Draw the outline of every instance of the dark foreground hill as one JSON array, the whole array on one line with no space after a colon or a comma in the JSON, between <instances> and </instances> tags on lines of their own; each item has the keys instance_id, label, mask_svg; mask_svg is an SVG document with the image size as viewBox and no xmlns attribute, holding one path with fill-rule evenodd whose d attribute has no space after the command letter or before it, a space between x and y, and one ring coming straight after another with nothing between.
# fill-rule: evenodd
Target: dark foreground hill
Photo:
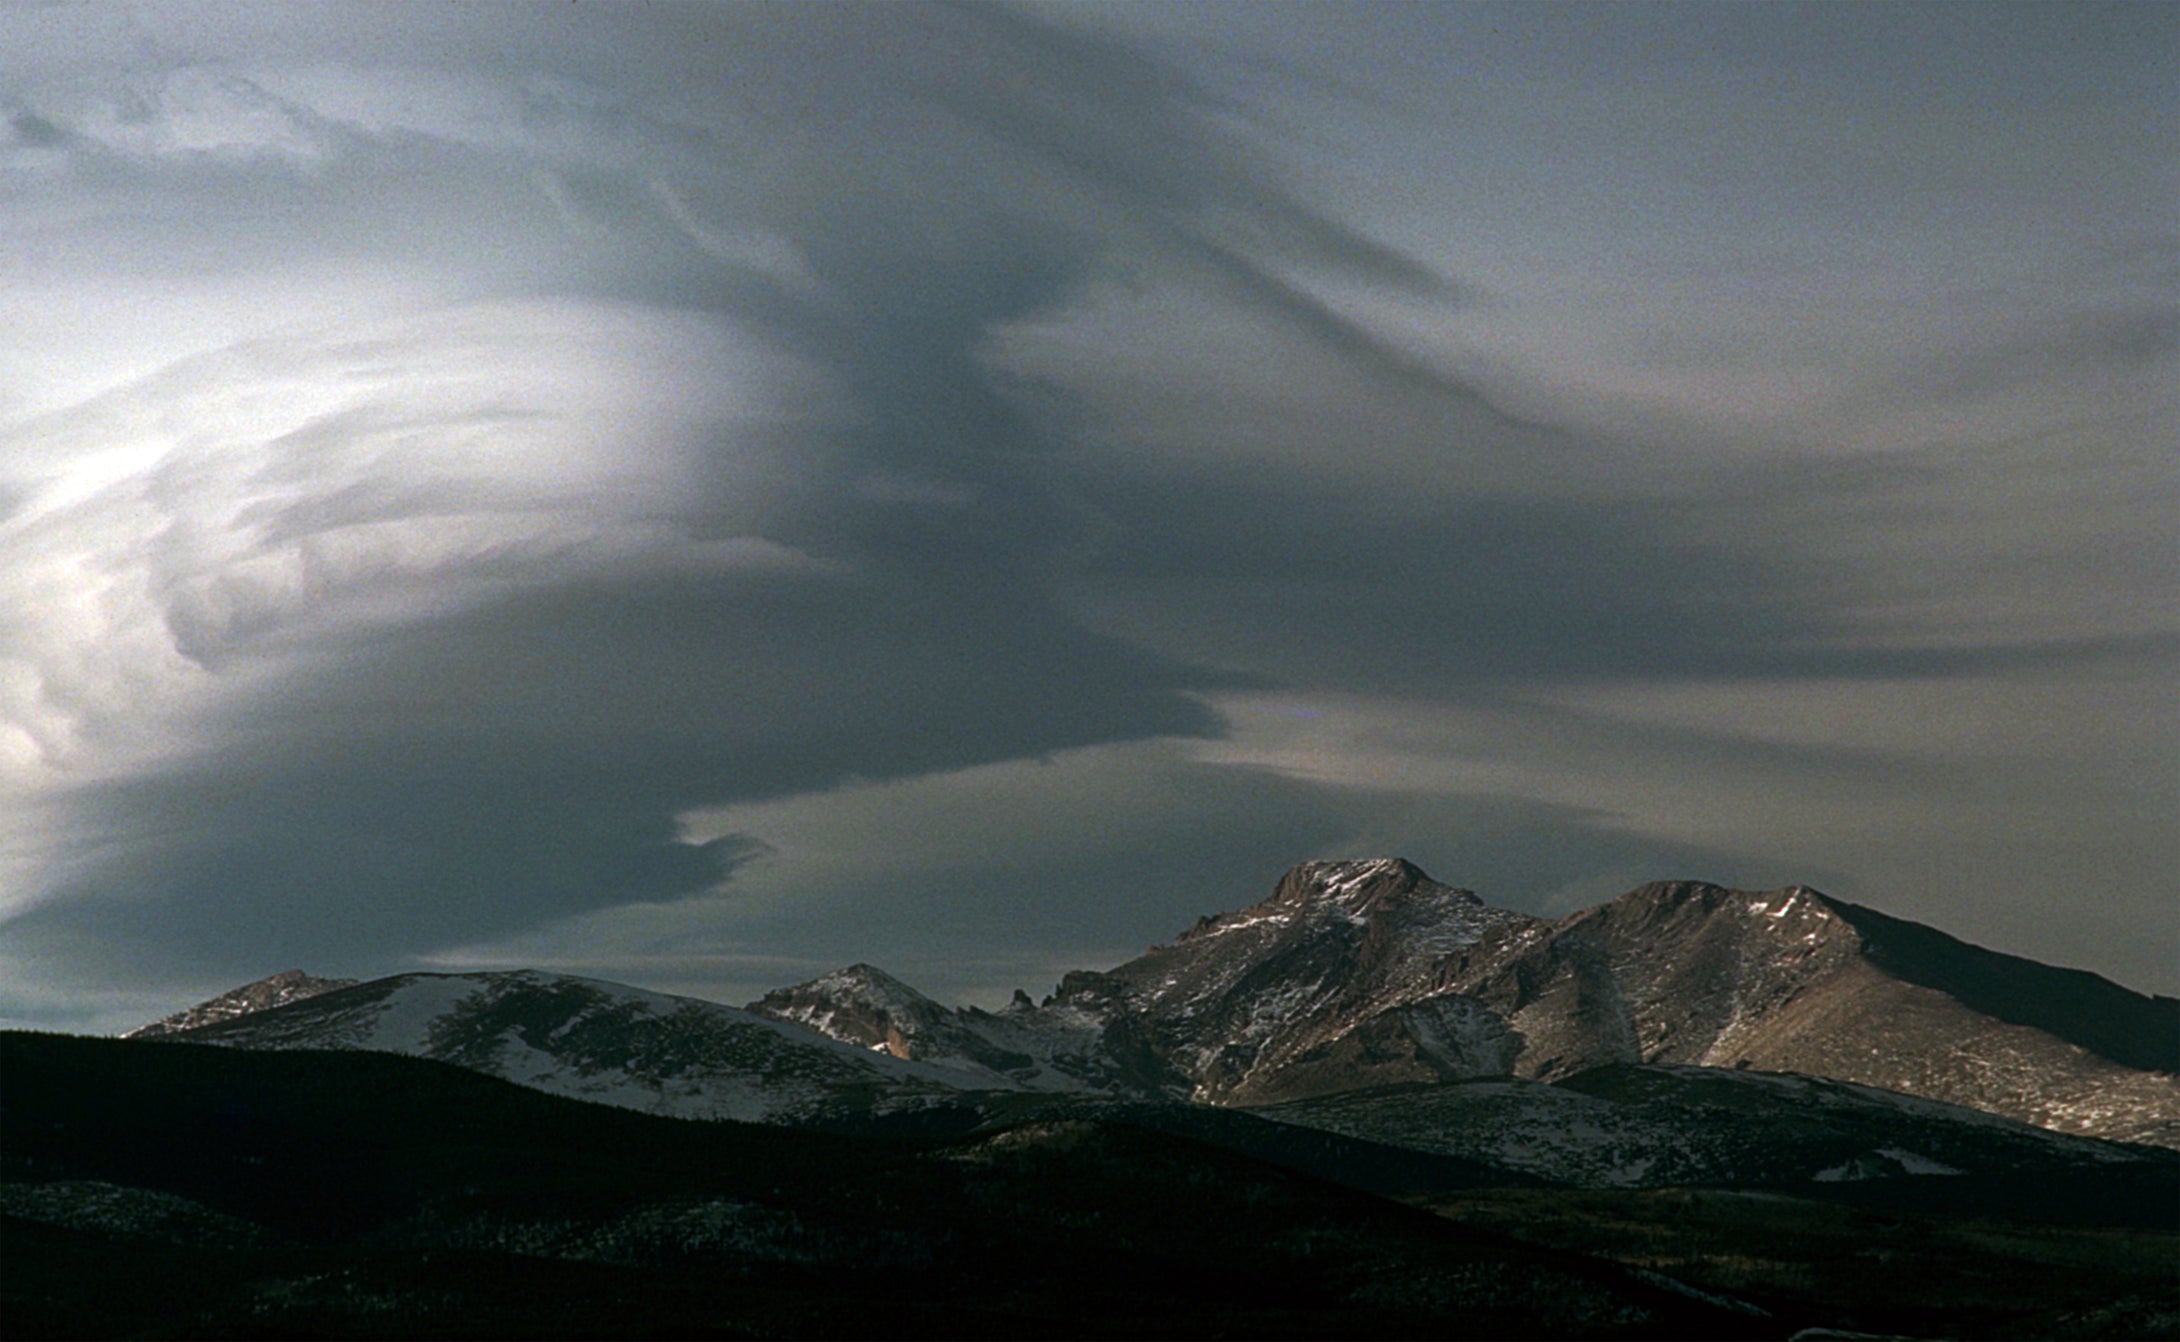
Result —
<instances>
[{"instance_id":1,"label":"dark foreground hill","mask_svg":"<svg viewBox=\"0 0 2180 1342\"><path fill-rule=\"evenodd\" d=\"M1696 1295L1668 1281L1581 1254L1535 1247L1167 1134L1092 1120L1034 1122L933 1142L663 1119L547 1096L438 1063L369 1053L264 1052L16 1034L0 1036L0 1185L6 1212L0 1323L9 1336L504 1337L1057 1336L1784 1337L1791 1323Z\"/></svg>"},{"instance_id":2,"label":"dark foreground hill","mask_svg":"<svg viewBox=\"0 0 2180 1342\"><path fill-rule=\"evenodd\" d=\"M1472 1162L1377 1147L1231 1112L1017 1094L1021 1111L951 1135L906 1137L675 1120L558 1098L432 1061L364 1052L260 1051L5 1033L0 1041L0 1326L8 1337L713 1337L1012 1336L1787 1337L1810 1326L1970 1337L2168 1336L2180 1322L2180 1234L2105 1225L1912 1215L1763 1193L1548 1189L1515 1175L1497 1190ZM1336 1170L1358 1158L1381 1187L1415 1183L1409 1206L1298 1174L1226 1148L1254 1144L1275 1160Z\"/></svg>"}]
</instances>

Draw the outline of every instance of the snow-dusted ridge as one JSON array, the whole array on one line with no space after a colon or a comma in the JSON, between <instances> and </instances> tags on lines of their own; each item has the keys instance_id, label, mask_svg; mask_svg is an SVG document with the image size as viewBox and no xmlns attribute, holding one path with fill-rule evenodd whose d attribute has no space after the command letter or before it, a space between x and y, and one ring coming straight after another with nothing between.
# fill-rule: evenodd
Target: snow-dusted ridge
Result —
<instances>
[{"instance_id":1,"label":"snow-dusted ridge","mask_svg":"<svg viewBox=\"0 0 2180 1342\"><path fill-rule=\"evenodd\" d=\"M245 1047L361 1047L442 1059L560 1094L683 1116L792 1121L848 1110L868 1115L955 1104L974 1092L1038 1093L1266 1106L1407 1086L1573 1078L1607 1067L1741 1069L1800 1076L1736 1081L1741 1096L1819 1076L1872 1089L1855 1104L1947 1102L2063 1131L2180 1147L2180 1003L2136 995L2095 977L1994 954L1800 886L1754 893L1694 882L1661 882L1557 921L1498 908L1393 858L1298 865L1258 905L1202 918L1171 941L1111 970L1070 972L1041 1004L1020 995L1002 1012L944 1006L876 967L860 963L768 995L744 1009L541 972L406 975L286 1001L272 979L215 999L223 1020L175 1036ZM1869 1148L1898 1171L1958 1166L1952 1157L1903 1139ZM1549 1111L1576 1123L1583 1102L1562 1095Z\"/></svg>"},{"instance_id":2,"label":"snow-dusted ridge","mask_svg":"<svg viewBox=\"0 0 2180 1342\"><path fill-rule=\"evenodd\" d=\"M835 1040L942 1069L958 1086L1059 1093L1143 1093L1115 1069L1101 1047L1102 1023L1075 1013L1016 1007L999 1013L948 1008L873 966L858 963L798 986L771 992L748 1009L773 1020L805 1027Z\"/></svg>"},{"instance_id":3,"label":"snow-dusted ridge","mask_svg":"<svg viewBox=\"0 0 2180 1342\"><path fill-rule=\"evenodd\" d=\"M189 1041L250 1048L344 1048L388 1052L454 1063L550 1093L677 1117L773 1122L814 1119L851 1101L860 1109L883 1112L951 1101L974 1087L948 1069L847 1045L800 1026L720 1004L571 976L524 970L465 974L411 974L382 979L178 1036ZM1003 1080L979 1078L993 1088L1008 1089Z\"/></svg>"}]
</instances>

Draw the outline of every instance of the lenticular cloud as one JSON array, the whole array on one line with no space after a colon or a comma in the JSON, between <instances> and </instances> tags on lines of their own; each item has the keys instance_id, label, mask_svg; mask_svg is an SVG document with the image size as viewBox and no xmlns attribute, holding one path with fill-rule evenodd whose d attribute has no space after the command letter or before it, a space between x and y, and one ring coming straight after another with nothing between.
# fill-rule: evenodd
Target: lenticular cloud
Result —
<instances>
[{"instance_id":1,"label":"lenticular cloud","mask_svg":"<svg viewBox=\"0 0 2180 1342\"><path fill-rule=\"evenodd\" d=\"M266 338L181 361L150 376L7 429L0 448L11 511L0 527L0 692L6 777L13 790L96 776L186 742L192 709L325 641L601 568L687 569L799 563L794 553L753 536L695 538L679 520L694 478L679 466L700 445L707 455L706 488L722 477L717 459L775 415L796 369L713 320L632 307L562 302L475 304L352 328Z\"/></svg>"}]
</instances>

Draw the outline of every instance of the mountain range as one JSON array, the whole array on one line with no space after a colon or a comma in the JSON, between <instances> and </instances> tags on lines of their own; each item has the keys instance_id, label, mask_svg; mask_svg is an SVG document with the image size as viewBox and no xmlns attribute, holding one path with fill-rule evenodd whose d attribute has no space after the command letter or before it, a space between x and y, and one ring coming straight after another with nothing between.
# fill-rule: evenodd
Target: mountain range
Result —
<instances>
[{"instance_id":1,"label":"mountain range","mask_svg":"<svg viewBox=\"0 0 2180 1342\"><path fill-rule=\"evenodd\" d=\"M1604 905L1553 921L1491 906L1397 858L1298 865L1259 904L1200 919L1174 939L1110 970L1069 972L1041 1003L1020 992L1003 1011L947 1007L870 964L853 965L737 1008L537 970L404 975L362 983L282 973L133 1032L132 1036L258 1048L364 1048L443 1060L550 1092L676 1116L837 1125L993 1108L1006 1095L1247 1108L1414 1147L1412 1113L1515 1102L1541 1113L1575 1102L1581 1079L1641 1072L1648 1094L1734 1087L1743 1108L1794 1101L1899 1114L1949 1114L1981 1134L1998 1131L1983 1115L2012 1120L2013 1142L2070 1136L2180 1147L2180 1001L2138 995L2098 977L1999 954L1803 887L1755 893L1690 882L1648 884ZM1483 1148L1446 1139L1425 1148L1485 1159Z\"/></svg>"},{"instance_id":2,"label":"mountain range","mask_svg":"<svg viewBox=\"0 0 2180 1342\"><path fill-rule=\"evenodd\" d=\"M2180 1003L2004 954L1798 886L1764 893L1660 882L1560 920L1493 907L1397 858L1299 865L1258 904L1205 918L1124 965L1068 973L1042 1002L1020 992L1001 1010L946 1006L868 963L774 991L741 1008L532 969L346 980L278 973L110 1041L7 1035L0 1206L10 1259L47 1266L0 1282L12 1315L76 1336L281 1329L322 1335L757 1332L1779 1336L1807 1327L1974 1336L2128 1337L2180 1334ZM889 1301L921 1290L950 1302L904 1329ZM1266 1249L1236 1259L1214 1224ZM1374 1196L1435 1214L1405 1222Z\"/></svg>"}]
</instances>

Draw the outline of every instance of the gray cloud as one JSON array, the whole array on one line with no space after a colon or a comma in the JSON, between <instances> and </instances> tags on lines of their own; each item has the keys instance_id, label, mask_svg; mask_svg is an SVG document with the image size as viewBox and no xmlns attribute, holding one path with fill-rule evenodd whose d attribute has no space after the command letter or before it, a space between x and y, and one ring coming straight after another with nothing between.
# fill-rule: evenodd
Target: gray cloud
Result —
<instances>
[{"instance_id":1,"label":"gray cloud","mask_svg":"<svg viewBox=\"0 0 2180 1342\"><path fill-rule=\"evenodd\" d=\"M1081 580L1085 608L1102 624L1205 662L1298 685L1414 695L1544 681L1939 676L2170 657L2176 638L2170 627L2030 630L2017 618L2004 628L1871 629L1864 611L1900 599L1904 588L1940 585L1957 618L1973 624L1993 585L2014 579L2006 594L2042 605L2071 597L2050 575L1975 571L2005 561L2010 541L1995 533L1965 538L1935 501L1993 462L1916 460L1741 472L1644 497L1472 497L1451 501L1389 498L1262 472L1097 482L1084 487L1112 528ZM2108 578L2139 594L2158 536L2115 537L2109 519L2073 538L2060 570L2069 573L2118 559Z\"/></svg>"},{"instance_id":2,"label":"gray cloud","mask_svg":"<svg viewBox=\"0 0 2180 1342\"><path fill-rule=\"evenodd\" d=\"M1057 302L1108 248L1083 225L1090 216L1154 225L1217 182L1100 157L1145 142L1134 130L1156 111L1186 147L1189 112L1171 78L1113 79L1116 49L978 12L858 12L877 40L996 50L986 118L1026 71L1079 96L1081 161L1031 145L1082 180L1067 191L1129 191L1055 222L1006 204L1007 187L1045 168L981 167L917 94L918 65L905 61L908 87L867 89L910 113L907 150L943 173L875 183L853 171L771 226L787 227L799 285L696 250L657 190L619 164L557 172L551 203L595 255L578 268L557 239L513 238L595 295L720 311L820 375L829 407L710 445L685 433L633 470L677 471L702 487L652 502L670 543L748 534L823 559L827 574L583 575L507 550L499 537L419 573L488 583L470 603L353 634L313 632L306 663L193 724L202 746L122 780L69 791L70 822L92 832L132 835L69 872L16 927L51 944L106 941L137 968L153 943L179 972L286 958L378 960L613 904L666 899L718 884L747 845L677 843L673 818L688 807L1048 752L1102 740L1216 730L1215 719L1175 690L1224 682L1075 627L1048 594L1051 506L1015 464L1040 443L979 356L991 330ZM405 382L383 404L321 413L239 455L227 442L160 459L147 498L175 520L153 542L150 602L182 660L211 674L280 653L301 601L241 576L263 557L301 556L307 593L313 542L369 529L565 509L605 537L635 521L531 476L551 460L555 411L504 400L417 398ZM374 179L386 154L430 173L466 152L458 134L417 144L340 125L234 77L168 81L120 140L159 173L181 172L224 211L249 180L324 208L316 177L293 178L290 158ZM658 132L615 101L550 96L521 104L552 159L569 131L642 159ZM385 455L416 439L515 443L511 474L379 470ZM334 373L417 377L411 334L400 327L379 347L352 340L332 348ZM233 393L247 400L263 377L323 377L327 365L269 346ZM163 556L170 540L210 527L235 537L224 553ZM508 272L490 255L462 279L505 283ZM857 159L878 146L849 143L825 157ZM747 488L752 455L775 479ZM977 201L950 193L970 169ZM599 466L570 487L611 484Z\"/></svg>"},{"instance_id":3,"label":"gray cloud","mask_svg":"<svg viewBox=\"0 0 2180 1342\"><path fill-rule=\"evenodd\" d=\"M1064 970L1117 961L1183 928L1199 914L1259 900L1290 863L1352 850L1405 852L1442 877L1472 885L1496 903L1555 913L1664 871L1759 883L1779 880L1777 864L1615 830L1608 817L1569 807L1482 794L1360 790L1271 768L1204 761L1187 742L1154 739L846 787L822 794L725 807L696 819L699 831L754 832L768 844L718 896L571 921L500 945L479 956L655 976L722 999L751 997L791 976L861 959L881 964L936 993L997 1005L1016 986L1042 993ZM765 960L764 950L793 946L807 959L790 968Z\"/></svg>"},{"instance_id":4,"label":"gray cloud","mask_svg":"<svg viewBox=\"0 0 2180 1342\"><path fill-rule=\"evenodd\" d=\"M1757 829L1702 831L1628 808L1626 789L1319 779L1272 747L1237 695L1351 696L1369 724L1407 704L1487 727L1518 697L1704 685L1723 709L1750 685L2165 676L2172 648L2147 450L2132 426L2075 429L2063 383L2092 371L2137 378L2171 357L2171 303L2140 278L1949 336L1883 391L1920 415L2032 396L2040 432L1985 444L1977 423L1884 458L1789 454L1746 425L1702 450L1599 438L1460 372L1435 330L1524 307L1430 261L1430 228L1296 179L1289 111L1236 94L1215 61L1153 55L1088 20L991 6L147 9L0 25L10 81L1 219L21 243L0 308L0 778L48 836L0 827L11 943L40 968L24 1012L84 981L213 982L299 961L333 972L530 946L581 957L808 957L865 927L942 981L948 958L1025 966L1162 934L1210 888L1244 898L1286 862L1348 845L1391 846L1511 901L1551 906L1640 875L1858 879L1823 844L1800 844L1786 873ZM1857 748L1626 723L1620 706L1552 717L1573 761L1641 760L1685 786L1714 766L1810 784L1850 824L1841 779L1961 780L1915 728ZM1042 776L1053 819L1004 841L957 804L961 778L1062 755L1113 761ZM876 796L984 845L905 867L843 817ZM1405 84L1383 153L1443 182L1434 105ZM1705 211L1673 254L1748 253L1729 211ZM1810 77L1826 83L1890 50L1831 32ZM1777 364L1687 340L1690 358L1757 380ZM1768 16L1736 29L1757 69L1784 58ZM1477 747L1494 769L1552 734L1528 726ZM1821 324L1779 348L1864 360ZM1679 14L1646 61L1698 61ZM1277 11L1273 28L1312 44L1306 11Z\"/></svg>"},{"instance_id":5,"label":"gray cloud","mask_svg":"<svg viewBox=\"0 0 2180 1342\"><path fill-rule=\"evenodd\" d=\"M2060 383L2095 378L2102 373L2171 372L2180 349L2180 304L2092 309L2071 313L2032 329L2009 333L1980 348L1957 351L1935 364L1910 374L1916 391L1929 396L1961 398L1984 396L2038 382Z\"/></svg>"},{"instance_id":6,"label":"gray cloud","mask_svg":"<svg viewBox=\"0 0 2180 1342\"><path fill-rule=\"evenodd\" d=\"M74 823L125 838L15 926L27 937L52 924L155 954L170 965L234 967L257 958L388 962L396 956L607 905L674 898L718 884L748 845L679 843L673 817L694 805L826 788L849 778L884 778L1134 736L1216 731L1216 719L1174 690L1215 681L1072 626L1000 585L986 595L912 577L782 578L761 572L745 577L568 584L375 639L342 655L335 668L258 697L214 735L228 745L144 778L74 796Z\"/></svg>"}]
</instances>

